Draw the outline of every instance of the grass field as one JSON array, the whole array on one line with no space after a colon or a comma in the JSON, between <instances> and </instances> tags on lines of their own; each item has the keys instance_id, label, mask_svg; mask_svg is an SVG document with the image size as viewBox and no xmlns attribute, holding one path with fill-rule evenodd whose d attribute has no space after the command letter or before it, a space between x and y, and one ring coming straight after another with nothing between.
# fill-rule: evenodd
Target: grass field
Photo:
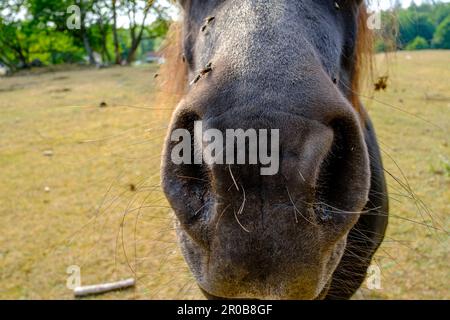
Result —
<instances>
[{"instance_id":1,"label":"grass field","mask_svg":"<svg viewBox=\"0 0 450 320\"><path fill-rule=\"evenodd\" d=\"M140 299L201 298L176 245L169 208L159 187L159 170L161 145L170 115L165 106L155 106L154 66L71 71L0 79L0 299L73 299L72 293L66 286L68 266L80 266L82 284L102 283L137 276L138 284L135 289L103 295L102 299ZM382 274L381 290L362 289L357 298L437 298L450 299L449 243L448 234L450 211L450 80L450 51L401 52L389 59L389 83L387 91L374 94L367 93L363 98L376 126L380 138L386 168L395 178L389 177L392 216L386 239L375 260Z\"/></svg>"}]
</instances>

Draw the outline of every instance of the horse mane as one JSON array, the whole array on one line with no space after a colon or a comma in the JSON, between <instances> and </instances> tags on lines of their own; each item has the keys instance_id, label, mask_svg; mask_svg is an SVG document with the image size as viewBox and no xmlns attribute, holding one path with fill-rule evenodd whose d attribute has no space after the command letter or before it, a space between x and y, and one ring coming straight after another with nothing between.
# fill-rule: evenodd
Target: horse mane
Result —
<instances>
[{"instance_id":1,"label":"horse mane","mask_svg":"<svg viewBox=\"0 0 450 320\"><path fill-rule=\"evenodd\" d=\"M373 31L369 28L367 23L369 18L369 14L367 10L366 4L362 4L359 10L357 21L357 32L355 48L355 55L354 68L351 81L350 101L355 110L361 114L361 104L359 95L366 81L372 78L373 72L374 35Z\"/></svg>"},{"instance_id":2,"label":"horse mane","mask_svg":"<svg viewBox=\"0 0 450 320\"><path fill-rule=\"evenodd\" d=\"M166 61L160 68L159 80L160 86L161 98L167 105L167 99L175 99L177 103L184 95L187 89L187 65L184 60L183 53L183 44L181 22L173 22L169 30L168 35L161 51ZM350 95L349 100L356 111L361 114L361 103L359 98L359 94L365 83L365 81L372 74L373 48L374 39L372 30L369 29L367 23L369 16L367 9L366 4L362 4L359 10L357 21L357 33L355 46L354 65L350 88Z\"/></svg>"},{"instance_id":3,"label":"horse mane","mask_svg":"<svg viewBox=\"0 0 450 320\"><path fill-rule=\"evenodd\" d=\"M174 99L179 101L184 95L187 89L188 73L187 63L184 62L183 48L182 29L181 22L176 21L171 24L166 38L162 48L161 53L165 60L165 62L160 68L158 78L160 88L160 96L157 102L161 103L161 99L165 100L168 99ZM167 104L167 101L162 101L162 103Z\"/></svg>"}]
</instances>

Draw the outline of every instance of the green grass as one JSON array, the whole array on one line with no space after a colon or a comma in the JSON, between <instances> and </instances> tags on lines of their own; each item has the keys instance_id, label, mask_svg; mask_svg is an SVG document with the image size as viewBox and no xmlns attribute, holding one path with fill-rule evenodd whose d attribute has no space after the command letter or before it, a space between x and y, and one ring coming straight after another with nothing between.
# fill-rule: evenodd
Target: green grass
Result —
<instances>
[{"instance_id":1,"label":"green grass","mask_svg":"<svg viewBox=\"0 0 450 320\"><path fill-rule=\"evenodd\" d=\"M176 246L170 212L159 187L159 170L161 146L170 114L156 110L153 75L156 71L153 66L137 68L116 68L100 70L84 70L0 79L0 298L15 299L72 299L72 292L66 288L66 268L75 264L81 267L82 283L87 284L112 281L138 275L137 289L113 293L98 297L104 299L202 298ZM417 202L393 179L389 179L391 195L391 219L386 241L375 258L382 271L382 290L361 289L360 298L450 298L448 283L448 237L444 232L423 225L434 225L438 229L448 230L449 220L450 178L448 173L450 114L449 51L401 52L389 59L389 85L386 92L375 93L374 99L363 99L375 123L383 150L387 170L409 185L432 213L432 218L416 207ZM49 149L54 154L50 157L43 154ZM107 102L107 108L99 108L101 102Z\"/></svg>"}]
</instances>

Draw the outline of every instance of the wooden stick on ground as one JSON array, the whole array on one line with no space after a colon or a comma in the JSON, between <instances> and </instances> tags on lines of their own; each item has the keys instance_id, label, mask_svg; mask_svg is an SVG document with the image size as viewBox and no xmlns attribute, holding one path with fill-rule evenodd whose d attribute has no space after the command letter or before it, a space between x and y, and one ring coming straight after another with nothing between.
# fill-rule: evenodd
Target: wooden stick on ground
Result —
<instances>
[{"instance_id":1,"label":"wooden stick on ground","mask_svg":"<svg viewBox=\"0 0 450 320\"><path fill-rule=\"evenodd\" d=\"M75 297L85 297L85 296L101 294L113 291L129 288L135 286L135 279L129 279L125 280L111 283L100 284L96 285L84 286L78 287L74 289L74 293Z\"/></svg>"}]
</instances>

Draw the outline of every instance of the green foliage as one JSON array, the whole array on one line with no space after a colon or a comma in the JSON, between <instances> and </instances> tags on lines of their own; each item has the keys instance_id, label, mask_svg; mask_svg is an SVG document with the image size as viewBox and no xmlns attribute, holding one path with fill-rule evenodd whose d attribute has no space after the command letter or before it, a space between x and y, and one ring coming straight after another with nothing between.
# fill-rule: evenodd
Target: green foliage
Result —
<instances>
[{"instance_id":1,"label":"green foliage","mask_svg":"<svg viewBox=\"0 0 450 320\"><path fill-rule=\"evenodd\" d=\"M398 40L400 47L406 46L413 41L418 37L425 39L427 41L431 41L433 37L436 28L430 20L428 14L423 13L419 13L409 10L400 11L398 16L399 28L399 35Z\"/></svg>"},{"instance_id":2,"label":"green foliage","mask_svg":"<svg viewBox=\"0 0 450 320\"><path fill-rule=\"evenodd\" d=\"M66 16L65 14L69 6L75 3L75 1L67 0L28 0L28 10L33 17L33 21L37 24L46 25L50 22L60 30L64 30L66 22Z\"/></svg>"},{"instance_id":3,"label":"green foliage","mask_svg":"<svg viewBox=\"0 0 450 320\"><path fill-rule=\"evenodd\" d=\"M72 35L68 32L59 32L55 30L43 30L34 34L30 38L32 44L30 47L30 60L39 59L45 64L75 63L76 62L82 61L84 54L84 50L75 44Z\"/></svg>"},{"instance_id":4,"label":"green foliage","mask_svg":"<svg viewBox=\"0 0 450 320\"><path fill-rule=\"evenodd\" d=\"M27 65L29 58L29 49L31 42L30 36L33 32L29 22L18 23L13 21L9 22L0 17L0 40L1 56L0 54L1 61L8 65Z\"/></svg>"},{"instance_id":5,"label":"green foliage","mask_svg":"<svg viewBox=\"0 0 450 320\"><path fill-rule=\"evenodd\" d=\"M420 36L417 36L413 41L409 42L409 44L404 48L407 50L421 50L430 48L430 47L427 40L424 38Z\"/></svg>"},{"instance_id":6,"label":"green foliage","mask_svg":"<svg viewBox=\"0 0 450 320\"><path fill-rule=\"evenodd\" d=\"M14 70L28 67L34 59L38 59L45 64L73 63L85 61L86 56L92 56L95 51L101 55L103 62L115 62L113 35L114 27L112 18L113 14L112 0L0 0L0 62ZM167 13L168 8L158 4L153 7L146 20L137 18L141 9L145 8L146 0L116 0L117 8L117 15L133 17L128 28L117 29L121 59L123 61L138 59L147 52L156 50L167 32L170 22ZM67 27L67 20L71 14L67 9L74 4L79 5L81 28L72 30ZM156 19L152 24L148 24L149 17ZM143 30L141 35L138 30Z\"/></svg>"},{"instance_id":7,"label":"green foliage","mask_svg":"<svg viewBox=\"0 0 450 320\"><path fill-rule=\"evenodd\" d=\"M116 62L115 55L112 0L20 0L0 0L0 62L13 69L26 67L36 58L47 64L72 63L83 61L94 52L100 53L104 62ZM429 48L450 49L450 4L426 2L419 6L414 4L406 9L396 6L394 11L382 12L382 30L378 30L378 38L375 44L376 51L389 51L397 49L417 50ZM152 9L150 16L157 19L150 24L138 20L136 12L142 12L147 0L116 0L117 15L133 17L128 27L117 29L119 61L130 61L143 57L148 51L157 51L168 30L170 22L166 7L158 4ZM75 3L81 7L82 28L77 30L68 30L66 23L69 15L67 8ZM391 36L396 29L397 38Z\"/></svg>"},{"instance_id":8,"label":"green foliage","mask_svg":"<svg viewBox=\"0 0 450 320\"><path fill-rule=\"evenodd\" d=\"M379 40L376 43L375 47L378 52L398 49L415 50L425 49L430 47L440 49L449 49L449 42L450 7L450 3L430 3L426 2L419 6L413 4L408 8L404 9L399 6L392 10L382 12L382 24L383 28L378 33ZM397 31L394 45L389 45L389 38L393 39L393 31Z\"/></svg>"},{"instance_id":9,"label":"green foliage","mask_svg":"<svg viewBox=\"0 0 450 320\"><path fill-rule=\"evenodd\" d=\"M441 22L436 31L432 42L433 43L433 47L437 48L446 49L450 49L450 17L449 15L446 19Z\"/></svg>"},{"instance_id":10,"label":"green foliage","mask_svg":"<svg viewBox=\"0 0 450 320\"><path fill-rule=\"evenodd\" d=\"M158 19L150 25L147 29L147 36L154 39L158 38L162 38L167 34L169 27L170 24L168 20L161 18L163 17L158 17Z\"/></svg>"}]
</instances>

